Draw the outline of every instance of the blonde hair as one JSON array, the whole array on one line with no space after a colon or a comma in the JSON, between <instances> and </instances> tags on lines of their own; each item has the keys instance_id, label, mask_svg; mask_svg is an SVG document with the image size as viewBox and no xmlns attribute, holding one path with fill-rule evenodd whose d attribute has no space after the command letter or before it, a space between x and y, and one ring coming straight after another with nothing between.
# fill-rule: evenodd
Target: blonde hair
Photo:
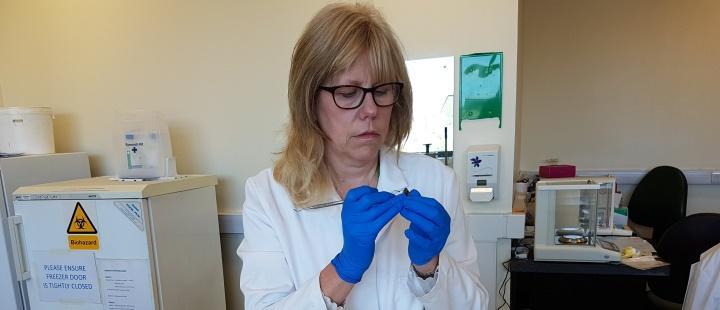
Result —
<instances>
[{"instance_id":1,"label":"blonde hair","mask_svg":"<svg viewBox=\"0 0 720 310\"><path fill-rule=\"evenodd\" d=\"M307 25L295 46L292 56L288 87L288 97L290 117L286 131L287 143L275 164L273 172L274 179L286 188L297 207L305 207L318 202L331 187L324 158L324 140L326 136L317 122L317 103L318 87L349 68L356 59L366 51L369 59L371 76L375 83L400 81L405 84L398 102L393 107L388 135L384 145L398 149L410 131L412 116L412 97L410 84L400 43L396 36L379 11L371 6L363 4L330 4L317 13Z\"/></svg>"}]
</instances>

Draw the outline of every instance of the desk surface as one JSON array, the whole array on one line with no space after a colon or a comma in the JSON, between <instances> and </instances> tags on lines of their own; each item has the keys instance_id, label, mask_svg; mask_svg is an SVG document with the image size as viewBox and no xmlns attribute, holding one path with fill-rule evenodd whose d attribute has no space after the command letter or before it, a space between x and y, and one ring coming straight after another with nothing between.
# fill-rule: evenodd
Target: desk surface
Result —
<instances>
[{"instance_id":1,"label":"desk surface","mask_svg":"<svg viewBox=\"0 0 720 310\"><path fill-rule=\"evenodd\" d=\"M560 274L571 274L604 275L634 276L647 277L665 277L669 275L670 271L670 266L664 266L647 270L640 270L618 263L593 263L571 262L558 262L536 261L529 259L511 259L508 268L511 273L537 273Z\"/></svg>"}]
</instances>

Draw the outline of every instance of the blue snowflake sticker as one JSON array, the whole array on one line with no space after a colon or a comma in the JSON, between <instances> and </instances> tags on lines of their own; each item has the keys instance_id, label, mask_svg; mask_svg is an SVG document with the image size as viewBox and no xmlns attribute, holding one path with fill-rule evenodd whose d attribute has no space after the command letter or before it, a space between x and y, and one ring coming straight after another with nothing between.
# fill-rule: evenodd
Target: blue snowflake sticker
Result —
<instances>
[{"instance_id":1,"label":"blue snowflake sticker","mask_svg":"<svg viewBox=\"0 0 720 310\"><path fill-rule=\"evenodd\" d=\"M482 161L478 156L474 156L476 157L470 159L471 161L471 165L472 163L473 167L479 167L479 165Z\"/></svg>"}]
</instances>

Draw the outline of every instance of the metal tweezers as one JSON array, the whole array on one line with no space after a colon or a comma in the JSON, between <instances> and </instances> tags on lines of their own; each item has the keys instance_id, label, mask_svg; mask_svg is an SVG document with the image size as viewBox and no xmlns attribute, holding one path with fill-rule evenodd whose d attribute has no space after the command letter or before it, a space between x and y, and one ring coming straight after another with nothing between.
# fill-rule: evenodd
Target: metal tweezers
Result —
<instances>
[{"instance_id":1,"label":"metal tweezers","mask_svg":"<svg viewBox=\"0 0 720 310\"><path fill-rule=\"evenodd\" d=\"M298 212L305 210L321 209L324 208L343 204L345 200L339 200L335 201L323 203L322 203L314 205L304 208L294 208L295 211ZM391 193L396 195L401 193L407 196L409 194L409 190L406 188L401 189L403 190L397 190L391 191Z\"/></svg>"}]
</instances>

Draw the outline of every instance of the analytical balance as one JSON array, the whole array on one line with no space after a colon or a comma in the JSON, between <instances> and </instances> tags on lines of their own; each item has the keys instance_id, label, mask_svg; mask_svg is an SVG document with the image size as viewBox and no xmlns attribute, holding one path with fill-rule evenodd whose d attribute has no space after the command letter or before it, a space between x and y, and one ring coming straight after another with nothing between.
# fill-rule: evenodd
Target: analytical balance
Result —
<instances>
[{"instance_id":1,"label":"analytical balance","mask_svg":"<svg viewBox=\"0 0 720 310\"><path fill-rule=\"evenodd\" d=\"M604 229L611 223L613 204L613 196L615 179L610 177L580 177L576 178L553 179L538 181L536 189L536 205L534 259L540 261L606 262L620 261L620 253L603 247L597 237L599 228Z\"/></svg>"}]
</instances>

